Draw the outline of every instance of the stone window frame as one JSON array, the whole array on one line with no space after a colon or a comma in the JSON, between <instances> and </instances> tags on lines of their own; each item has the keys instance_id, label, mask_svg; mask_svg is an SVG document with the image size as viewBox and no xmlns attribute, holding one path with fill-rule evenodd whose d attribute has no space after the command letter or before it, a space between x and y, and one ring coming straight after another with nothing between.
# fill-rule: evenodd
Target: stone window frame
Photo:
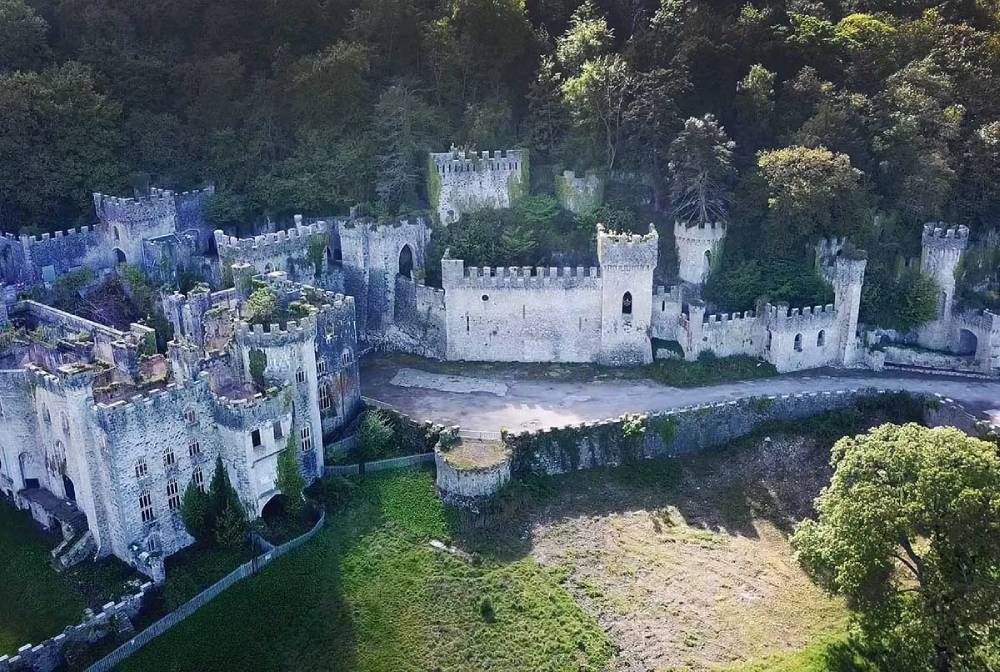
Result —
<instances>
[{"instance_id":1,"label":"stone window frame","mask_svg":"<svg viewBox=\"0 0 1000 672\"><path fill-rule=\"evenodd\" d=\"M176 466L176 456L174 451L172 447L168 447L163 450L163 460L164 468L167 469Z\"/></svg>"},{"instance_id":2,"label":"stone window frame","mask_svg":"<svg viewBox=\"0 0 1000 672\"><path fill-rule=\"evenodd\" d=\"M135 475L137 480L142 479L148 477L149 473L148 463L144 457L139 457L136 462L135 467Z\"/></svg>"},{"instance_id":3,"label":"stone window frame","mask_svg":"<svg viewBox=\"0 0 1000 672\"><path fill-rule=\"evenodd\" d=\"M280 420L273 422L273 436L276 441L284 438L283 429Z\"/></svg>"},{"instance_id":4,"label":"stone window frame","mask_svg":"<svg viewBox=\"0 0 1000 672\"><path fill-rule=\"evenodd\" d=\"M194 458L201 455L201 451L200 442L196 440L192 442L188 445L188 451L189 457Z\"/></svg>"},{"instance_id":5,"label":"stone window frame","mask_svg":"<svg viewBox=\"0 0 1000 672\"><path fill-rule=\"evenodd\" d=\"M817 347L825 347L826 338L825 329L820 329L817 335L816 343Z\"/></svg>"},{"instance_id":6,"label":"stone window frame","mask_svg":"<svg viewBox=\"0 0 1000 672\"><path fill-rule=\"evenodd\" d=\"M156 518L153 506L151 493L148 488L144 488L139 494L138 501L140 513L140 518L143 524L153 522Z\"/></svg>"},{"instance_id":7,"label":"stone window frame","mask_svg":"<svg viewBox=\"0 0 1000 672\"><path fill-rule=\"evenodd\" d=\"M308 452L312 450L312 445L311 428L307 425L300 430L300 440L302 452Z\"/></svg>"},{"instance_id":8,"label":"stone window frame","mask_svg":"<svg viewBox=\"0 0 1000 672\"><path fill-rule=\"evenodd\" d=\"M305 383L305 373L303 369L299 368L296 372L296 383Z\"/></svg>"},{"instance_id":9,"label":"stone window frame","mask_svg":"<svg viewBox=\"0 0 1000 672\"><path fill-rule=\"evenodd\" d=\"M318 391L319 407L321 412L324 411L329 410L331 406L331 396L329 393L328 385L323 384L318 385Z\"/></svg>"},{"instance_id":10,"label":"stone window frame","mask_svg":"<svg viewBox=\"0 0 1000 672\"><path fill-rule=\"evenodd\" d=\"M169 512L176 512L180 511L181 505L181 500L179 486L176 479L170 479L167 483L166 490Z\"/></svg>"},{"instance_id":11,"label":"stone window frame","mask_svg":"<svg viewBox=\"0 0 1000 672\"><path fill-rule=\"evenodd\" d=\"M192 480L197 488L203 492L205 491L204 472L200 466L195 466L192 472Z\"/></svg>"},{"instance_id":12,"label":"stone window frame","mask_svg":"<svg viewBox=\"0 0 1000 672\"><path fill-rule=\"evenodd\" d=\"M51 425L51 416L49 410L46 406L42 405L42 415L44 422Z\"/></svg>"},{"instance_id":13,"label":"stone window frame","mask_svg":"<svg viewBox=\"0 0 1000 672\"><path fill-rule=\"evenodd\" d=\"M802 333L796 333L796 334L793 340L793 347L794 351L799 352L803 352L803 337Z\"/></svg>"},{"instance_id":14,"label":"stone window frame","mask_svg":"<svg viewBox=\"0 0 1000 672\"><path fill-rule=\"evenodd\" d=\"M194 408L187 408L183 410L183 415L185 422L189 425L194 425L198 423L197 415Z\"/></svg>"},{"instance_id":15,"label":"stone window frame","mask_svg":"<svg viewBox=\"0 0 1000 672\"><path fill-rule=\"evenodd\" d=\"M261 432L259 428L251 430L251 443L253 448L258 448L263 445L263 441Z\"/></svg>"},{"instance_id":16,"label":"stone window frame","mask_svg":"<svg viewBox=\"0 0 1000 672\"><path fill-rule=\"evenodd\" d=\"M342 365L346 367L351 365L353 360L353 351L349 348L345 348L342 352L341 357L341 361Z\"/></svg>"},{"instance_id":17,"label":"stone window frame","mask_svg":"<svg viewBox=\"0 0 1000 672\"><path fill-rule=\"evenodd\" d=\"M325 374L327 371L327 364L325 359L321 358L317 360L317 372L320 374Z\"/></svg>"}]
</instances>

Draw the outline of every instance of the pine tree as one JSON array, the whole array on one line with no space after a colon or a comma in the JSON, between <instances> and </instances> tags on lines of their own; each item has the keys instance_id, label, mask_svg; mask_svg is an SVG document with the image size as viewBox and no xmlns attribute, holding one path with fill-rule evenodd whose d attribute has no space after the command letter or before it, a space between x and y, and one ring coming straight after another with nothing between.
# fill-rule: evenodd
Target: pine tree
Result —
<instances>
[{"instance_id":1,"label":"pine tree","mask_svg":"<svg viewBox=\"0 0 1000 672\"><path fill-rule=\"evenodd\" d=\"M211 537L211 529L208 523L209 503L209 497L191 479L186 488L182 499L181 516L185 527L189 534L199 542L204 542Z\"/></svg>"},{"instance_id":2,"label":"pine tree","mask_svg":"<svg viewBox=\"0 0 1000 672\"><path fill-rule=\"evenodd\" d=\"M296 456L296 439L293 431L289 438L285 449L279 453L277 464L277 476L275 485L287 499L286 505L288 512L294 516L301 515L304 503L303 494L305 483Z\"/></svg>"},{"instance_id":3,"label":"pine tree","mask_svg":"<svg viewBox=\"0 0 1000 672\"><path fill-rule=\"evenodd\" d=\"M700 118L689 118L685 123L684 128L671 145L669 166L672 179L671 194L675 218L689 226L725 221L728 211L730 183L735 172L732 163L732 156L735 145L729 138L724 129L710 113Z\"/></svg>"}]
</instances>

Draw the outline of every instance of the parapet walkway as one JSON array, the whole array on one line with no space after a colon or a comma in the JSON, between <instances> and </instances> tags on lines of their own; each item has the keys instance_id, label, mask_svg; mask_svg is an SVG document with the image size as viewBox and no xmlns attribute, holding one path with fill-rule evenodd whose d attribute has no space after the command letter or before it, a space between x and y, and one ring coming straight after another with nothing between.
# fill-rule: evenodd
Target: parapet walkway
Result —
<instances>
[{"instance_id":1,"label":"parapet walkway","mask_svg":"<svg viewBox=\"0 0 1000 672\"><path fill-rule=\"evenodd\" d=\"M961 402L969 411L1000 425L1000 381L909 374L901 372L827 371L804 373L696 388L675 388L645 380L549 380L521 375L524 365L478 364L458 365L408 359L403 362L392 356L377 356L364 360L361 378L363 395L388 404L417 419L459 425L465 430L495 431L501 428L521 431L617 417L624 413L657 411L689 405L727 401L744 397L829 391L867 387L904 390L916 393L937 393Z\"/></svg>"}]
</instances>

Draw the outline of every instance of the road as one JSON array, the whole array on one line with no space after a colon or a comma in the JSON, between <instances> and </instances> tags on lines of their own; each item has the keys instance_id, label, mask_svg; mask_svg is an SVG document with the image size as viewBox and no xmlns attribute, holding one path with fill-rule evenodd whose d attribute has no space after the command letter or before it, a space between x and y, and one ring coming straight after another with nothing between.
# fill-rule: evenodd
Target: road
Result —
<instances>
[{"instance_id":1,"label":"road","mask_svg":"<svg viewBox=\"0 0 1000 672\"><path fill-rule=\"evenodd\" d=\"M616 417L627 412L645 412L752 396L827 391L865 387L905 390L918 393L937 393L960 402L971 412L1000 425L1000 381L886 372L824 370L696 388L674 388L646 380L584 379L575 374L564 375L568 367L541 365L526 370L526 365L443 363L393 355L380 355L364 359L361 374L363 395L389 404L416 418L447 424L457 424L468 430L495 431L502 427L514 431L543 428Z\"/></svg>"}]
</instances>

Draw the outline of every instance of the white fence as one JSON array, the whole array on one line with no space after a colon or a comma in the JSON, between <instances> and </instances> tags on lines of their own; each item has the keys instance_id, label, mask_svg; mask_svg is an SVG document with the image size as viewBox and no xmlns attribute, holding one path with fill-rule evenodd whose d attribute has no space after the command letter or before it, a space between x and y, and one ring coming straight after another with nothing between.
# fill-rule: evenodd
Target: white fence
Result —
<instances>
[{"instance_id":1,"label":"white fence","mask_svg":"<svg viewBox=\"0 0 1000 672\"><path fill-rule=\"evenodd\" d=\"M371 472L405 468L421 464L434 462L434 453L421 453L416 454L364 463L364 472ZM357 475L361 474L361 464L352 464L350 465L329 465L325 467L325 475L330 476Z\"/></svg>"},{"instance_id":2,"label":"white fence","mask_svg":"<svg viewBox=\"0 0 1000 672\"><path fill-rule=\"evenodd\" d=\"M501 441L501 431L484 431L460 429L458 433L459 437L464 438L488 441Z\"/></svg>"},{"instance_id":3,"label":"white fence","mask_svg":"<svg viewBox=\"0 0 1000 672\"><path fill-rule=\"evenodd\" d=\"M310 539L321 529L325 521L325 512L322 512L320 518L308 532L275 548L271 551L255 557L200 593L177 609L149 626L127 642L87 668L86 672L107 672L122 662L148 643L177 625L234 584L256 573L281 556L297 548Z\"/></svg>"}]
</instances>

